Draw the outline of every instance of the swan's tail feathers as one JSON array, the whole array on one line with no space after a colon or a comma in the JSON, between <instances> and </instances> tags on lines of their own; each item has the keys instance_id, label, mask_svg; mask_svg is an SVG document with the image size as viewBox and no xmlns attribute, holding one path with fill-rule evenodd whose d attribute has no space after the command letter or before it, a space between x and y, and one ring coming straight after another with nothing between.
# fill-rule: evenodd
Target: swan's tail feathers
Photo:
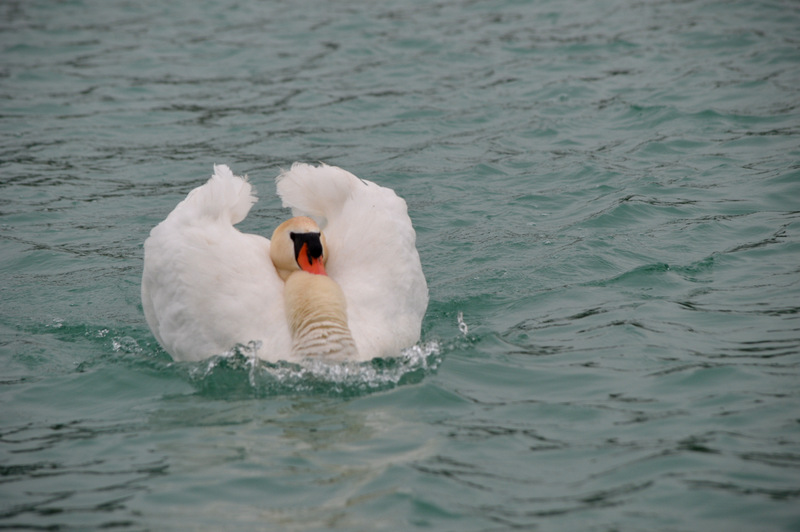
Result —
<instances>
[{"instance_id":1,"label":"swan's tail feathers","mask_svg":"<svg viewBox=\"0 0 800 532\"><path fill-rule=\"evenodd\" d=\"M338 167L322 164L318 166L302 163L294 163L290 170L282 172L277 178L277 191L282 200L283 206L292 208L294 216L303 215L311 217L322 223L326 220L336 215L354 192L354 188L365 184L354 175Z\"/></svg>"},{"instance_id":2,"label":"swan's tail feathers","mask_svg":"<svg viewBox=\"0 0 800 532\"><path fill-rule=\"evenodd\" d=\"M244 220L252 206L257 200L252 187L245 177L235 176L227 165L214 165L214 174L205 184L192 190L184 201L173 212L181 212L193 217L204 217L216 220L220 219L228 221L232 224L236 224Z\"/></svg>"}]
</instances>

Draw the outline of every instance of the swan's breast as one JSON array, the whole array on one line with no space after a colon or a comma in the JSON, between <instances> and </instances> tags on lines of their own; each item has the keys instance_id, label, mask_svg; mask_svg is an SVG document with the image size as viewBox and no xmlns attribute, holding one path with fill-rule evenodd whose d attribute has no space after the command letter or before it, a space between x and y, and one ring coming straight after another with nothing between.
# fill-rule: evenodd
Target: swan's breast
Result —
<instances>
[{"instance_id":1,"label":"swan's breast","mask_svg":"<svg viewBox=\"0 0 800 532\"><path fill-rule=\"evenodd\" d=\"M292 336L292 350L295 357L321 356L338 358L356 358L357 350L348 325L345 298L337 283L326 275L317 275L298 270L287 279L284 291L286 313Z\"/></svg>"}]
</instances>

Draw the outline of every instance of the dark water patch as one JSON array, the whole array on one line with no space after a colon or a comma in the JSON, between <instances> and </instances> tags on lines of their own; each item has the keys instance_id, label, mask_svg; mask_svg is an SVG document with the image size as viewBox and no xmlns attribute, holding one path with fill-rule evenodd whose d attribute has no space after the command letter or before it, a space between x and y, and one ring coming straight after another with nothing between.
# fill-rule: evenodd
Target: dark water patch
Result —
<instances>
[{"instance_id":1,"label":"dark water patch","mask_svg":"<svg viewBox=\"0 0 800 532\"><path fill-rule=\"evenodd\" d=\"M780 501L800 498L800 489L789 489L763 488L748 486L730 482L722 482L707 480L690 480L685 482L691 489L706 490L719 490L745 496L763 496Z\"/></svg>"},{"instance_id":2,"label":"dark water patch","mask_svg":"<svg viewBox=\"0 0 800 532\"><path fill-rule=\"evenodd\" d=\"M800 468L800 454L789 452L777 452L773 453L757 452L746 452L741 454L741 458L744 460L750 460L764 463L771 466L784 468Z\"/></svg>"}]
</instances>

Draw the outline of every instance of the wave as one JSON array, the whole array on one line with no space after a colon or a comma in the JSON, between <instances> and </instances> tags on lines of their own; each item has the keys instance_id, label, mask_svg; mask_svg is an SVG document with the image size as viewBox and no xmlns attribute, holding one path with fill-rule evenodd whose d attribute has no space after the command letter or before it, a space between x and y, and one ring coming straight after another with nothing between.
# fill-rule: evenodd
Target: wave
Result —
<instances>
[{"instance_id":1,"label":"wave","mask_svg":"<svg viewBox=\"0 0 800 532\"><path fill-rule=\"evenodd\" d=\"M322 359L309 358L297 363L284 362L272 363L260 359L255 355L256 347L252 344L238 346L226 354L195 363L174 363L202 395L228 399L294 394L304 394L346 396L356 396L419 382L427 375L436 371L442 360L439 342L431 341L405 349L396 357L384 359L380 358L361 363L351 362L332 363Z\"/></svg>"}]
</instances>

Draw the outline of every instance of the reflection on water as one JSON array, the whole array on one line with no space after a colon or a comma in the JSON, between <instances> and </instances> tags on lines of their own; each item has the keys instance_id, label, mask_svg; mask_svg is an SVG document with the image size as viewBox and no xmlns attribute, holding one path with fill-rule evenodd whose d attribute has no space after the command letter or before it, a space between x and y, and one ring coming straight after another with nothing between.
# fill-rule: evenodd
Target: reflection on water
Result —
<instances>
[{"instance_id":1,"label":"reflection on water","mask_svg":"<svg viewBox=\"0 0 800 532\"><path fill-rule=\"evenodd\" d=\"M162 409L152 415L148 424L151 440L157 443L151 452L162 456L169 465L169 477L150 484L159 494L155 510L149 506L148 515L158 515L167 523L188 514L212 526L223 526L230 516L271 526L311 530L321 526L368 526L370 521L358 515L365 506L390 504L408 499L411 494L405 469L408 464L427 459L437 453L441 444L435 436L436 432L402 407L376 410L360 401L369 397L345 399L340 397L299 393L294 396L276 397L267 402L259 399L205 400L200 403L187 397L168 398ZM192 503L199 495L213 493L213 504L198 506ZM415 394L411 387L395 389L392 394ZM386 516L384 526L398 526L397 518ZM235 477L222 472L236 470Z\"/></svg>"}]
</instances>

